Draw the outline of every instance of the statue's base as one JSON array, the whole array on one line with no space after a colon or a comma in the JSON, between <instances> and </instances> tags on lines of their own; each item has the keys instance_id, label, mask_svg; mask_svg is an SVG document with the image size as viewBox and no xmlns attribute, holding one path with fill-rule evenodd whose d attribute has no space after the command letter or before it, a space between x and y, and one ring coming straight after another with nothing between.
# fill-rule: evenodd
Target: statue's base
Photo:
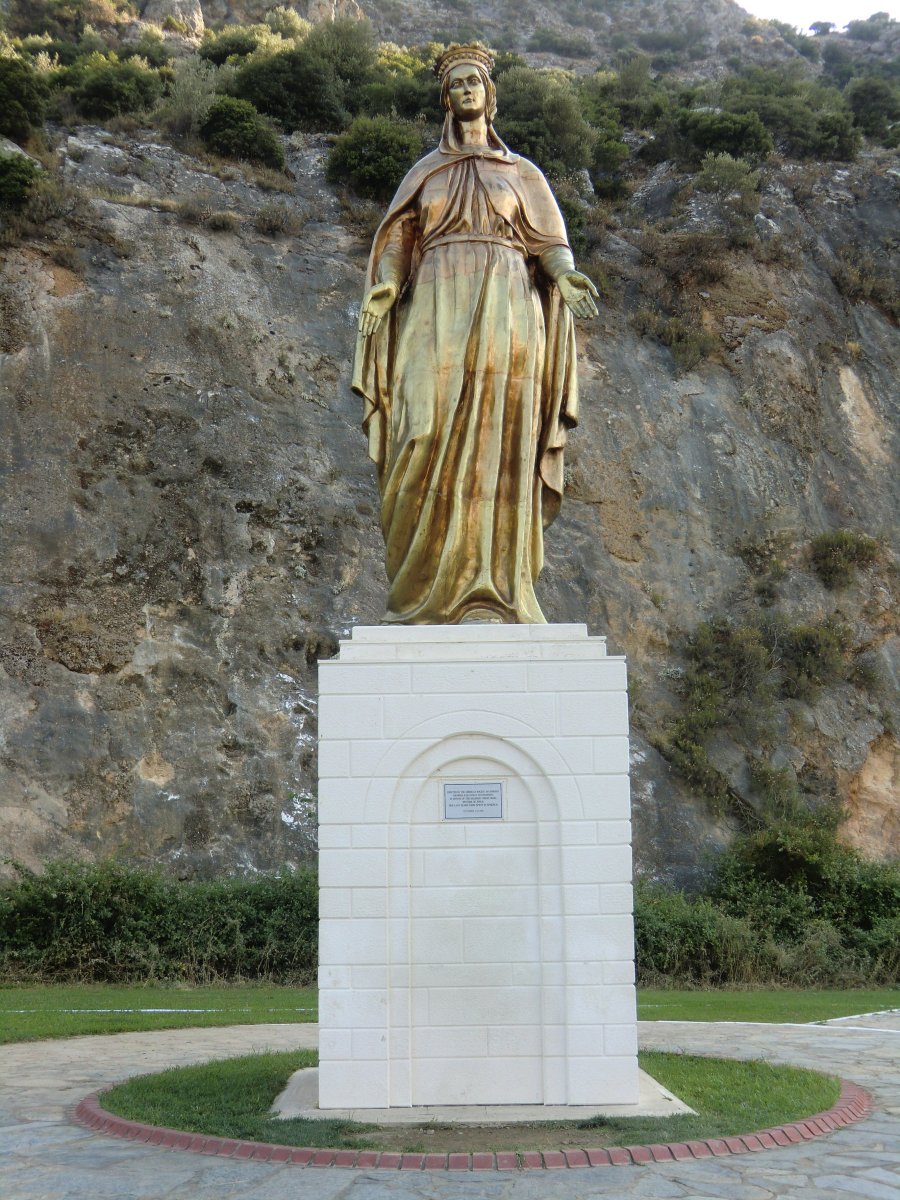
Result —
<instances>
[{"instance_id":1,"label":"statue's base","mask_svg":"<svg viewBox=\"0 0 900 1200\"><path fill-rule=\"evenodd\" d=\"M368 1109L465 1105L633 1105L639 1101L634 987L625 659L607 657L604 639L589 637L583 625L358 627L335 659L321 663L319 724L320 1020L319 1109Z\"/></svg>"}]
</instances>

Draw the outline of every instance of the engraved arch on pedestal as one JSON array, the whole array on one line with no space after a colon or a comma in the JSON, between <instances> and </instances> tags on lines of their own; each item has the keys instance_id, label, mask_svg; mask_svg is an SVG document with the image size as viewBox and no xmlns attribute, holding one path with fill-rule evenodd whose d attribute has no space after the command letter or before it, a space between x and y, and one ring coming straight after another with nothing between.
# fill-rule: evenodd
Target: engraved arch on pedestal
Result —
<instances>
[{"instance_id":1,"label":"engraved arch on pedestal","mask_svg":"<svg viewBox=\"0 0 900 1200\"><path fill-rule=\"evenodd\" d=\"M426 853L416 839L415 830L450 826L440 821L440 779L465 777L468 764L476 775L506 779L517 798L519 826L532 828L524 844L533 848L534 877L522 882L533 890L533 934L540 948L533 984L533 1002L539 1012L540 1044L534 1069L542 1074L542 1096L545 1102L561 1090L559 1032L565 1023L564 920L560 836L560 819L581 806L577 788L567 788L563 761L551 744L518 719L466 711L427 721L394 744L370 786L365 820L387 822L388 931L387 962L392 982L389 993L389 1025L392 1104L419 1103L415 1074L420 1063L412 1051L418 1025L413 943L420 890L426 882L413 866ZM486 732L483 717L492 716L493 730ZM432 808L421 826L422 804ZM567 803L561 806L558 788L567 794Z\"/></svg>"},{"instance_id":2,"label":"engraved arch on pedestal","mask_svg":"<svg viewBox=\"0 0 900 1200\"><path fill-rule=\"evenodd\" d=\"M518 718L488 710L482 711L467 709L430 718L413 727L392 742L372 771L365 802L365 822L393 821L402 781L413 776L421 777L426 761L430 764L436 750L451 740L488 739L493 746L506 746L524 769L515 773L547 780L556 808L554 820L577 820L583 817L580 791L569 766L553 743L541 730Z\"/></svg>"}]
</instances>

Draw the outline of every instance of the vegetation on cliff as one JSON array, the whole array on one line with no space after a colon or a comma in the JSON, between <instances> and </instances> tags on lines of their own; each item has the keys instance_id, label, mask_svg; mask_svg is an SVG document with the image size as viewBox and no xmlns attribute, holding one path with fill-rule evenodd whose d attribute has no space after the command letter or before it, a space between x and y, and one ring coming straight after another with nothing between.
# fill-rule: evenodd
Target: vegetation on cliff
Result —
<instances>
[{"instance_id":1,"label":"vegetation on cliff","mask_svg":"<svg viewBox=\"0 0 900 1200\"><path fill-rule=\"evenodd\" d=\"M315 659L352 623L380 618L375 498L342 382L367 237L402 173L438 136L433 38L484 36L497 48L498 132L552 175L577 255L605 298L600 328L580 332L585 418L571 441L566 505L544 583L554 620L588 620L631 658L637 869L651 878L707 887L706 849L816 826L885 856L896 854L896 638L892 395L900 302L897 256L898 24L875 16L840 34L751 21L731 4L672 3L685 20L646 20L617 0L584 0L552 13L537 3L447 7L444 27L420 30L416 5L363 4L375 21L310 24L291 9L247 9L247 18L194 36L170 22L139 22L134 6L109 0L12 0L0 39L0 129L28 152L0 154L0 241L10 253L0 279L0 346L12 374L9 444L34 470L39 501L17 504L9 535L29 548L4 616L5 779L16 837L36 864L62 845L157 858L188 872L245 871L311 855Z\"/></svg>"}]
</instances>

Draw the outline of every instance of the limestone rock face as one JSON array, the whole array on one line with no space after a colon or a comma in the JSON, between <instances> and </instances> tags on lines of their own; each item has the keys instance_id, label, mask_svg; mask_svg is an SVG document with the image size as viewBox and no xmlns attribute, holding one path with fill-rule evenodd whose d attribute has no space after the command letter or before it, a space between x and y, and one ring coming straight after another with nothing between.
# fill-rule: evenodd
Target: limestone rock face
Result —
<instances>
[{"instance_id":1,"label":"limestone rock face","mask_svg":"<svg viewBox=\"0 0 900 1200\"><path fill-rule=\"evenodd\" d=\"M198 37L203 35L205 27L204 11L200 0L147 0L141 11L142 20L164 26L167 18L170 18L180 26L184 26L190 35Z\"/></svg>"},{"instance_id":2,"label":"limestone rock face","mask_svg":"<svg viewBox=\"0 0 900 1200\"><path fill-rule=\"evenodd\" d=\"M0 840L5 852L33 866L61 852L159 862L184 875L255 871L301 860L312 851L316 762L316 664L353 625L380 622L386 592L376 485L348 378L370 232L351 222L323 175L324 138L285 141L294 182L275 199L236 167L214 176L199 162L151 140L84 128L62 145L66 177L82 196L68 223L7 253L0 268L0 440L5 514L0 536ZM664 211L681 183L670 166L656 169L636 190L633 209L609 232L602 258L615 287L597 322L578 328L583 419L570 439L563 514L549 532L539 600L550 622L584 621L630 661L633 713L633 789L637 862L643 874L688 884L735 829L734 815L716 815L652 746L660 729L679 709L680 637L704 618L760 614L758 558L777 547L784 564L775 607L794 624L836 614L851 632L857 674L778 708L770 756L807 787L849 806L845 836L872 853L900 853L895 706L900 669L896 560L900 480L896 471L900 342L896 323L873 303L848 299L833 282L846 247L880 245L895 237L899 175L890 157L804 168L802 190L790 165L766 175L761 212L791 252L779 257L732 249L720 279L697 288L694 304L709 327L724 331L721 351L682 372L661 342L636 332L630 314L658 282L643 250L641 214ZM809 539L843 525L883 537L883 555L838 594L826 590L810 566ZM708 745L712 762L752 807L745 747L727 730ZM176 204L199 195L207 207L237 214L236 232L185 222ZM302 227L296 237L259 233L255 215L282 202ZM688 206L677 220L701 220Z\"/></svg>"}]
</instances>

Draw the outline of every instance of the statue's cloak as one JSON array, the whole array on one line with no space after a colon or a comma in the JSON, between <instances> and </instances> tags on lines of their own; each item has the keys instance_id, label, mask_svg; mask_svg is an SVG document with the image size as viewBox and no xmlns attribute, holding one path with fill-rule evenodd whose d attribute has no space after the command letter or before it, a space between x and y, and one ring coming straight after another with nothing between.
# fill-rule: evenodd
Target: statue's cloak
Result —
<instances>
[{"instance_id":1,"label":"statue's cloak","mask_svg":"<svg viewBox=\"0 0 900 1200\"><path fill-rule=\"evenodd\" d=\"M392 278L402 293L374 335L357 337L352 386L364 399L363 423L382 491L382 518L392 590L387 619L408 622L445 623L461 619L467 608L494 607L505 621L544 621L531 587L543 563L542 531L558 515L563 489L563 454L567 432L578 420L574 322L550 277L540 266L540 256L568 246L564 222L543 175L533 164L509 152L494 134L493 145L476 149L454 147L448 140L414 166L403 181L375 235L367 269L366 289ZM458 421L461 407L478 412L479 428L451 435L494 463L496 495L480 500L484 469L467 468L464 456L453 477L437 460L459 453L433 425ZM415 363L457 318L454 303L467 311L458 343L445 344L424 377ZM534 412L513 459L501 461L509 437L493 427L524 408ZM458 506L469 508L468 523L486 527L453 532L450 490ZM497 377L507 371L509 406L497 399ZM410 468L410 457L431 440L428 462ZM457 541L442 558L434 541ZM503 554L519 556L515 572L502 561ZM490 404L506 413L491 423ZM521 375L530 380L528 394L521 393ZM496 511L505 504L511 511L500 519ZM471 563L472 579L459 582ZM456 388L449 400L440 391ZM462 359L474 365L468 375Z\"/></svg>"}]
</instances>

